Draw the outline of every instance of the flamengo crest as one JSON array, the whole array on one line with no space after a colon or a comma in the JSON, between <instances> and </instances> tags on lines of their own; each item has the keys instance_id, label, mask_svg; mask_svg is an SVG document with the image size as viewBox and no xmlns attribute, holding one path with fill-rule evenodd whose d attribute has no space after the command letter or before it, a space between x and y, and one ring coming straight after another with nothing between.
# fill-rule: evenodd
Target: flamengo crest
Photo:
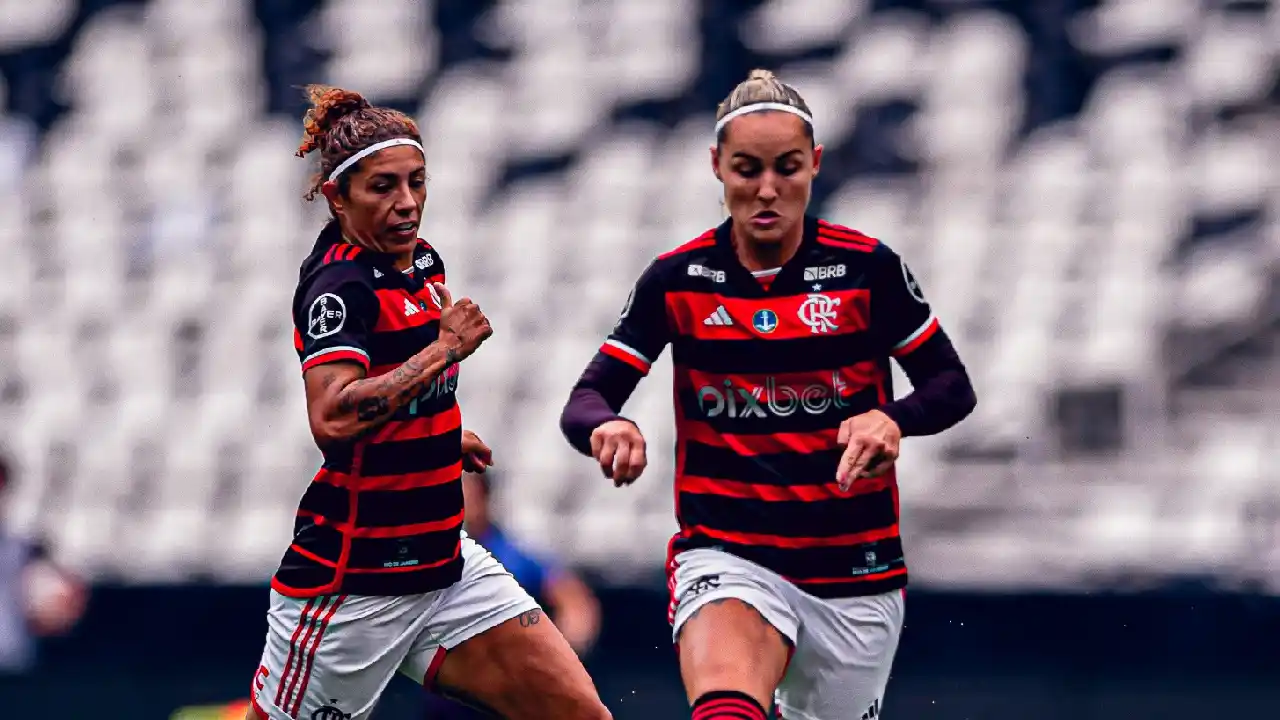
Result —
<instances>
[{"instance_id":1,"label":"flamengo crest","mask_svg":"<svg viewBox=\"0 0 1280 720\"><path fill-rule=\"evenodd\" d=\"M841 299L815 293L808 296L799 307L798 316L803 323L808 326L813 334L824 334L837 329L836 320L838 316L836 309L841 303Z\"/></svg>"}]
</instances>

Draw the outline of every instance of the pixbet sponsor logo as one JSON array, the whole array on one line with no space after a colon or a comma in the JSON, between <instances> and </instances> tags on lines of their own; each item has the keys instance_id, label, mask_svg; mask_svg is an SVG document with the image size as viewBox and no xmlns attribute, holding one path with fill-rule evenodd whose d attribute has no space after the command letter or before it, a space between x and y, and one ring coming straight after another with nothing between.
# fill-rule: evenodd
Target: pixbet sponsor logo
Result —
<instances>
[{"instance_id":1,"label":"pixbet sponsor logo","mask_svg":"<svg viewBox=\"0 0 1280 720\"><path fill-rule=\"evenodd\" d=\"M706 385L698 389L699 408L706 417L751 418L787 417L799 412L820 416L834 408L838 409L850 407L849 397L852 393L850 386L837 372L831 372L828 382L799 386L780 384L775 377L767 377L764 384L751 387L734 386L731 380L725 380L721 387Z\"/></svg>"},{"instance_id":2,"label":"pixbet sponsor logo","mask_svg":"<svg viewBox=\"0 0 1280 720\"><path fill-rule=\"evenodd\" d=\"M455 394L458 388L459 368L455 364L432 380L424 389L421 394L412 400L401 412L410 417L417 417L420 412L427 412L429 408L434 409L431 401Z\"/></svg>"}]
</instances>

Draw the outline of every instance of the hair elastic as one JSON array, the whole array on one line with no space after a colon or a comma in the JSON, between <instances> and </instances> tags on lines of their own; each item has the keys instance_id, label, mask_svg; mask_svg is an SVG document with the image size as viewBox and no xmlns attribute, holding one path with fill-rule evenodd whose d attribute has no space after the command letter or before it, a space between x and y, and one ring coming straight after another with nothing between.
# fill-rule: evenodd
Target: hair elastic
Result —
<instances>
[{"instance_id":1,"label":"hair elastic","mask_svg":"<svg viewBox=\"0 0 1280 720\"><path fill-rule=\"evenodd\" d=\"M379 142L362 149L345 160L332 171L327 180L332 182L361 160L376 152L390 147L406 145L415 147L422 153L425 161L426 155L425 149L419 142L411 138L401 137Z\"/></svg>"},{"instance_id":2,"label":"hair elastic","mask_svg":"<svg viewBox=\"0 0 1280 720\"><path fill-rule=\"evenodd\" d=\"M803 110L794 106L782 103L770 102L764 102L746 105L728 113L715 124L715 132L717 136L728 122L742 115L764 111L782 111L798 116L811 126L813 125L813 119L811 115Z\"/></svg>"}]
</instances>

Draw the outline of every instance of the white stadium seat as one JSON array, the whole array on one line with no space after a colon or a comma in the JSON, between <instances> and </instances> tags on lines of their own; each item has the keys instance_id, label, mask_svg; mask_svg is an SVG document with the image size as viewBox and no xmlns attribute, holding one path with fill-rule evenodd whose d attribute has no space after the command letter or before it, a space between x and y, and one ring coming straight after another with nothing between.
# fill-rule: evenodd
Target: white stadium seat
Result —
<instances>
[{"instance_id":1,"label":"white stadium seat","mask_svg":"<svg viewBox=\"0 0 1280 720\"><path fill-rule=\"evenodd\" d=\"M672 427L670 356L659 360L626 409L645 429L653 456L645 478L618 490L562 440L557 418L572 385L616 320L632 283L655 255L692 239L725 218L710 164L714 104L731 88L716 47L704 46L704 4L688 0L503 0L476 22L468 41L487 50L467 59L436 27L437 2L327 0L283 51L250 0L150 0L96 10L70 40L53 93L68 110L38 125L25 115L0 113L0 383L21 382L24 395L0 400L0 442L25 469L8 517L17 530L50 533L68 562L102 578L175 581L208 572L233 581L262 581L286 547L294 506L319 461L307 426L289 316L297 267L326 216L325 203L301 201L316 158L297 160L298 118L279 114L282 79L347 84L379 101L416 104L432 177L422 234L444 255L451 291L479 300L498 332L463 368L460 395L466 422L494 446L502 478L495 508L520 540L619 578L659 567L674 522L671 509ZM1041 67L1035 40L1012 15L955 4L937 19L864 1L770 0L724 31L757 56L779 58L774 69L809 98L828 163L820 177L822 214L886 241L908 260L969 366L981 401L974 416L943 438L907 439L900 465L905 533L922 583L1047 585L1120 569L1176 574L1241 556L1250 504L1277 501L1275 413L1227 413L1221 397L1203 422L1169 417L1166 375L1185 358L1166 359L1167 329L1256 331L1280 263L1280 198L1273 88L1280 68L1280 2L1254 18L1189 0L1109 0L1073 18L1066 35L1097 67L1076 108L1027 121L1046 102L1026 87ZM1118 457L1080 457L1058 447L1054 400L1074 388L1122 387L1127 444ZM49 45L68 32L76 4L59 0L0 0L0 53ZM865 141L917 169L861 173L852 143ZM1230 570L1243 578L1276 577L1280 546L1256 552L1257 565ZM887 105L912 108L888 130L865 127ZM324 57L303 80L290 64L313 51ZM0 109L20 101L12 78L0 78ZM1176 49L1166 61L1146 51Z\"/></svg>"}]
</instances>

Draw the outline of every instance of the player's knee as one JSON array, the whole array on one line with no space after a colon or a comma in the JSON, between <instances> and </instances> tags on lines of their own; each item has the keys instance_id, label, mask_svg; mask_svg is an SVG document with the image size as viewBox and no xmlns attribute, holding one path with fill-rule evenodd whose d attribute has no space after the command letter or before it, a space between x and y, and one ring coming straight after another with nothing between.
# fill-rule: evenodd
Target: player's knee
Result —
<instances>
[{"instance_id":1,"label":"player's knee","mask_svg":"<svg viewBox=\"0 0 1280 720\"><path fill-rule=\"evenodd\" d=\"M754 608L735 598L706 604L686 621L680 632L679 651L681 670L690 703L709 693L727 691L740 692L754 699L760 704L766 704L784 674L789 654L788 640Z\"/></svg>"}]
</instances>

